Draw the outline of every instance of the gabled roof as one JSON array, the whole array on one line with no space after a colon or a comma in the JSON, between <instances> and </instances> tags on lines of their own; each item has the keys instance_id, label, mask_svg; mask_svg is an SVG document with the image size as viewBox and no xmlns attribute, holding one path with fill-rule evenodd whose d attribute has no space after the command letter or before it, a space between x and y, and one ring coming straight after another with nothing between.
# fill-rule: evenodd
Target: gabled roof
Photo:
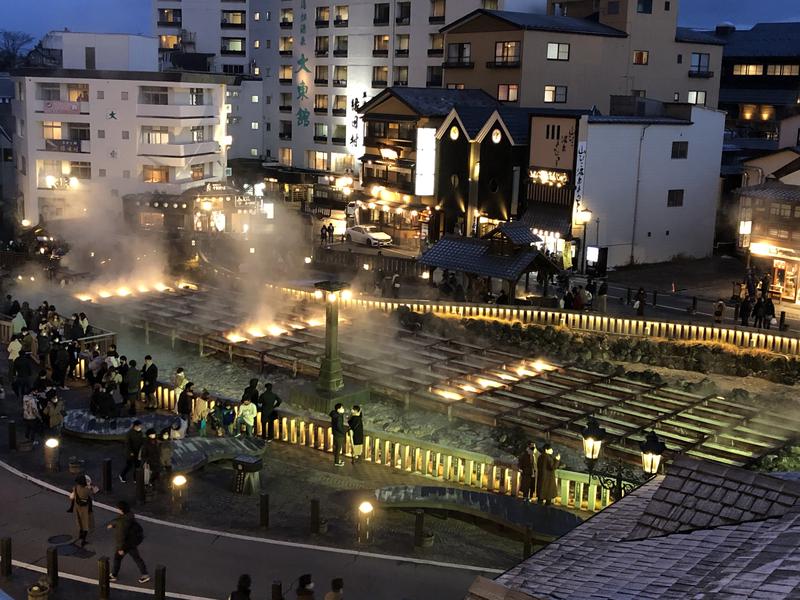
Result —
<instances>
[{"instance_id":1,"label":"gabled roof","mask_svg":"<svg viewBox=\"0 0 800 600\"><path fill-rule=\"evenodd\" d=\"M783 184L777 181L771 181L761 185L745 187L738 190L739 195L752 198L760 198L768 200L777 200L787 202L800 202L800 186L789 185Z\"/></svg>"},{"instance_id":2,"label":"gabled roof","mask_svg":"<svg viewBox=\"0 0 800 600\"><path fill-rule=\"evenodd\" d=\"M628 37L626 32L586 19L541 14L529 12L519 12L478 9L469 13L463 17L440 29L441 32L446 32L468 21L480 16L490 16L525 30L531 30L603 36L610 37Z\"/></svg>"},{"instance_id":3,"label":"gabled roof","mask_svg":"<svg viewBox=\"0 0 800 600\"><path fill-rule=\"evenodd\" d=\"M398 86L385 89L358 110L362 115L390 97L396 97L421 117L445 117L455 106L488 107L498 107L498 101L482 90L474 89L418 88L414 87Z\"/></svg>"},{"instance_id":4,"label":"gabled roof","mask_svg":"<svg viewBox=\"0 0 800 600\"><path fill-rule=\"evenodd\" d=\"M667 470L667 476L658 476L499 577L495 583L547 600L566 598L618 599L753 598L788 599L800 596L800 483L737 468L680 456Z\"/></svg>"},{"instance_id":5,"label":"gabled roof","mask_svg":"<svg viewBox=\"0 0 800 600\"><path fill-rule=\"evenodd\" d=\"M726 40L716 35L712 32L704 31L683 27L677 27L675 39L676 42L681 42L697 44L724 45L726 44Z\"/></svg>"},{"instance_id":6,"label":"gabled roof","mask_svg":"<svg viewBox=\"0 0 800 600\"><path fill-rule=\"evenodd\" d=\"M542 240L539 236L535 235L527 224L521 221L503 223L496 228L484 235L483 238L488 239L498 234L501 234L514 244L520 246L529 246Z\"/></svg>"},{"instance_id":7,"label":"gabled roof","mask_svg":"<svg viewBox=\"0 0 800 600\"><path fill-rule=\"evenodd\" d=\"M467 106L459 105L451 110L441 126L436 136L440 138L447 134L454 120L457 122L465 133L470 141L474 140L486 122L495 110L495 107L489 106Z\"/></svg>"},{"instance_id":8,"label":"gabled roof","mask_svg":"<svg viewBox=\"0 0 800 600\"><path fill-rule=\"evenodd\" d=\"M477 238L468 238L457 236L448 236L438 241L419 258L420 263L427 266L468 273L483 276L515 281L535 263L546 268L548 261L534 248L530 247L519 251L510 256L495 255L489 254L490 244L489 240Z\"/></svg>"},{"instance_id":9,"label":"gabled roof","mask_svg":"<svg viewBox=\"0 0 800 600\"><path fill-rule=\"evenodd\" d=\"M726 43L723 53L724 58L751 57L800 57L800 22L785 22L783 23L758 23L749 30L735 30L721 37Z\"/></svg>"}]
</instances>

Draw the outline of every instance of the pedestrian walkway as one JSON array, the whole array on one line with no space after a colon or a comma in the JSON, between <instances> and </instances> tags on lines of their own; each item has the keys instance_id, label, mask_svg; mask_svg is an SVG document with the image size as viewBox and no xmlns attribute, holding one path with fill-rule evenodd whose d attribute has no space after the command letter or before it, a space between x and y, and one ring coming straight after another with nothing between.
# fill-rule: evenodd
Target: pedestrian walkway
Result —
<instances>
[{"instance_id":1,"label":"pedestrian walkway","mask_svg":"<svg viewBox=\"0 0 800 600\"><path fill-rule=\"evenodd\" d=\"M167 591L203 598L224 598L234 586L238 573L247 572L253 577L256 596L265 598L273 580L282 580L285 592L293 580L303 573L312 573L318 590L324 591L331 578L344 577L348 598L370 600L396 600L461 599L476 574L495 576L499 571L393 556L254 537L177 524L141 517L145 532L145 540L140 550L152 573L157 563L167 566ZM55 535L74 533L74 517L66 512L66 492L52 486L26 480L25 476L4 463L0 463L0 506L15 508L0 512L0 536L13 538L14 559L43 567L48 540ZM95 506L96 530L90 534L90 550L96 554L86 558L60 556L60 570L93 580L97 575L96 557L113 555L112 533L103 528L115 515L106 504L98 502ZM123 564L119 584L135 586L137 573L132 563Z\"/></svg>"}]
</instances>

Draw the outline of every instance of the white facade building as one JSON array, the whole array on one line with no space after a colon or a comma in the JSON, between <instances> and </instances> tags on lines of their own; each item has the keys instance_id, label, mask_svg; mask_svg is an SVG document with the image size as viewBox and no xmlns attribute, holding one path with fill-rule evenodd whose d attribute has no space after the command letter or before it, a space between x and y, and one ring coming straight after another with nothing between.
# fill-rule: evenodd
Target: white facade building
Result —
<instances>
[{"instance_id":1,"label":"white facade building","mask_svg":"<svg viewBox=\"0 0 800 600\"><path fill-rule=\"evenodd\" d=\"M722 149L725 115L722 111L691 105L691 118L683 122L668 118L583 116L578 151L585 150L585 170L582 207L592 211L592 220L586 224L587 247L608 248L608 266L669 261L677 256L704 257L712 254L717 205L720 192L719 166ZM579 225L572 230L577 237L583 234Z\"/></svg>"},{"instance_id":2,"label":"white facade building","mask_svg":"<svg viewBox=\"0 0 800 600\"><path fill-rule=\"evenodd\" d=\"M355 109L387 86L441 86L444 48L440 27L478 8L544 12L546 3L541 0L391 0L384 2L358 0L153 0L155 25L162 47L170 48L185 38L196 52L215 53L212 63L214 70L262 77L261 90L254 93L252 82L244 81L236 96L231 96L231 158L258 156L288 165L343 173L357 167L356 161L363 153L362 128Z\"/></svg>"},{"instance_id":3,"label":"white facade building","mask_svg":"<svg viewBox=\"0 0 800 600\"><path fill-rule=\"evenodd\" d=\"M61 51L63 68L28 68L15 73L16 97L12 105L16 126L14 146L18 172L18 207L20 218L35 224L41 216L51 219L79 217L93 207L109 208L114 212L122 210L119 198L126 194L150 191L177 193L209 181L225 181L227 159L226 108L226 77L208 73L158 72L157 39L143 36L78 34L57 32L47 36L52 49Z\"/></svg>"}]
</instances>

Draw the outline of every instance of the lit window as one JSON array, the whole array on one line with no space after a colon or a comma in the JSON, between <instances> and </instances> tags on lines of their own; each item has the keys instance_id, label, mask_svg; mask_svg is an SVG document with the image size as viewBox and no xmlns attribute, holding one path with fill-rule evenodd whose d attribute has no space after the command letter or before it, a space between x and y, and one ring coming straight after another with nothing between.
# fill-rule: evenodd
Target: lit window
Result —
<instances>
[{"instance_id":1,"label":"lit window","mask_svg":"<svg viewBox=\"0 0 800 600\"><path fill-rule=\"evenodd\" d=\"M495 63L499 65L513 65L520 62L520 43L517 41L504 41L495 43ZM567 47L567 56L568 54L568 44Z\"/></svg>"},{"instance_id":2,"label":"lit window","mask_svg":"<svg viewBox=\"0 0 800 600\"><path fill-rule=\"evenodd\" d=\"M546 85L544 91L544 103L566 103L567 99L567 86Z\"/></svg>"},{"instance_id":3,"label":"lit window","mask_svg":"<svg viewBox=\"0 0 800 600\"><path fill-rule=\"evenodd\" d=\"M259 49L260 47L260 40L256 39L253 43L253 47L256 49Z\"/></svg>"},{"instance_id":4,"label":"lit window","mask_svg":"<svg viewBox=\"0 0 800 600\"><path fill-rule=\"evenodd\" d=\"M254 12L253 17L254 21L259 21L261 20L261 16L260 12Z\"/></svg>"},{"instance_id":5,"label":"lit window","mask_svg":"<svg viewBox=\"0 0 800 600\"><path fill-rule=\"evenodd\" d=\"M688 91L687 102L690 104L702 105L703 107L706 103L706 91Z\"/></svg>"},{"instance_id":6,"label":"lit window","mask_svg":"<svg viewBox=\"0 0 800 600\"><path fill-rule=\"evenodd\" d=\"M253 72L255 76L259 76L261 71L260 72L260 67L256 66L253 67Z\"/></svg>"},{"instance_id":7,"label":"lit window","mask_svg":"<svg viewBox=\"0 0 800 600\"><path fill-rule=\"evenodd\" d=\"M250 151L250 155L253 157L257 157L258 155L258 149L256 148L251 148Z\"/></svg>"},{"instance_id":8,"label":"lit window","mask_svg":"<svg viewBox=\"0 0 800 600\"><path fill-rule=\"evenodd\" d=\"M735 64L733 70L733 74L739 76L759 76L763 75L763 71L764 67L760 64Z\"/></svg>"},{"instance_id":9,"label":"lit window","mask_svg":"<svg viewBox=\"0 0 800 600\"><path fill-rule=\"evenodd\" d=\"M499 84L498 87L498 100L506 102L516 102L518 99L518 84Z\"/></svg>"},{"instance_id":10,"label":"lit window","mask_svg":"<svg viewBox=\"0 0 800 600\"><path fill-rule=\"evenodd\" d=\"M547 59L549 60L568 61L570 52L570 44L564 43L547 43Z\"/></svg>"},{"instance_id":11,"label":"lit window","mask_svg":"<svg viewBox=\"0 0 800 600\"><path fill-rule=\"evenodd\" d=\"M251 102L254 103L258 103L259 101L259 96L257 95L252 95L251 98Z\"/></svg>"},{"instance_id":12,"label":"lit window","mask_svg":"<svg viewBox=\"0 0 800 600\"><path fill-rule=\"evenodd\" d=\"M649 61L649 52L647 51L638 50L633 52L633 64L640 65L647 65Z\"/></svg>"},{"instance_id":13,"label":"lit window","mask_svg":"<svg viewBox=\"0 0 800 600\"><path fill-rule=\"evenodd\" d=\"M259 122L255 121L251 122L251 129L254 130L258 130L259 128Z\"/></svg>"},{"instance_id":14,"label":"lit window","mask_svg":"<svg viewBox=\"0 0 800 600\"><path fill-rule=\"evenodd\" d=\"M796 76L800 75L800 65L794 64L785 64L781 65L767 65L767 75L772 76Z\"/></svg>"}]
</instances>

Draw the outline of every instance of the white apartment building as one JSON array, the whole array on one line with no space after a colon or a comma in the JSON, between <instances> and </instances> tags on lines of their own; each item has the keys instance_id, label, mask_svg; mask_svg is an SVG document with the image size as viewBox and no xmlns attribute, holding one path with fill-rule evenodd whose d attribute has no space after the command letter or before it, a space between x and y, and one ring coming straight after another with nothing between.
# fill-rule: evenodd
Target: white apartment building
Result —
<instances>
[{"instance_id":1,"label":"white apartment building","mask_svg":"<svg viewBox=\"0 0 800 600\"><path fill-rule=\"evenodd\" d=\"M362 125L356 109L387 86L441 86L444 43L439 28L477 8L545 12L544 0L216 0L153 0L155 28L164 49L188 39L196 52L214 54L211 64L216 71L262 77L261 91L253 91L253 82L245 81L239 89L231 89L230 132L233 138L230 157L260 157L290 166L343 173L357 168L356 161L364 153Z\"/></svg>"},{"instance_id":2,"label":"white apartment building","mask_svg":"<svg viewBox=\"0 0 800 600\"><path fill-rule=\"evenodd\" d=\"M14 151L17 162L17 199L20 218L32 223L45 219L75 218L81 216L90 206L107 205L114 211L121 211L121 196L146 191L176 193L208 182L225 180L229 140L226 133L226 77L210 73L158 72L158 39L144 36L55 32L45 37L45 45L57 62L57 66L24 68L13 75L17 94L12 106L15 120Z\"/></svg>"}]
</instances>

